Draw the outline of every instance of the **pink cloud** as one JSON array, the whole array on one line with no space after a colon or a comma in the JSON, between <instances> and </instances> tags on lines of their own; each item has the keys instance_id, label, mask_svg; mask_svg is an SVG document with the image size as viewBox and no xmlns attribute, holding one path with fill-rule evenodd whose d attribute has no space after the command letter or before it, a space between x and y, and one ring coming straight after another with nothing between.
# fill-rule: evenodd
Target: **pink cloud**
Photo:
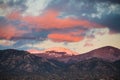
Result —
<instances>
[{"instance_id":1,"label":"pink cloud","mask_svg":"<svg viewBox=\"0 0 120 80\"><path fill-rule=\"evenodd\" d=\"M50 39L57 42L61 42L65 41L70 42L77 42L83 40L83 37L81 36L75 36L68 34L64 34L52 33L53 34L49 34L48 37Z\"/></svg>"},{"instance_id":2,"label":"pink cloud","mask_svg":"<svg viewBox=\"0 0 120 80\"><path fill-rule=\"evenodd\" d=\"M58 18L59 14L59 12L58 11L50 10L46 12L42 15L40 16L27 16L21 17L21 20L28 23L32 25L35 25L30 27L34 28L38 30L39 29L54 29L52 28L60 29L69 28L73 28L77 26L81 26L87 28L91 28L98 27L96 28L106 27L99 24L86 20L75 19L67 18L63 18L65 19Z\"/></svg>"},{"instance_id":3,"label":"pink cloud","mask_svg":"<svg viewBox=\"0 0 120 80\"><path fill-rule=\"evenodd\" d=\"M17 19L29 24L30 25L25 27L28 27L30 29L34 29L38 30L45 29L59 29L72 28L80 26L82 27L89 28L100 28L107 27L102 25L101 25L94 22L92 22L88 20L79 19L67 18L58 18L60 12L53 10L49 10L45 12L41 15L39 16L22 16L20 12L13 12L7 15L7 18L12 20L16 20ZM26 25L24 24L20 24L19 26Z\"/></svg>"},{"instance_id":4,"label":"pink cloud","mask_svg":"<svg viewBox=\"0 0 120 80\"><path fill-rule=\"evenodd\" d=\"M19 30L13 26L9 25L2 27L0 27L0 38L10 39L14 37L19 37L26 33L27 33L27 32L23 30Z\"/></svg>"}]
</instances>

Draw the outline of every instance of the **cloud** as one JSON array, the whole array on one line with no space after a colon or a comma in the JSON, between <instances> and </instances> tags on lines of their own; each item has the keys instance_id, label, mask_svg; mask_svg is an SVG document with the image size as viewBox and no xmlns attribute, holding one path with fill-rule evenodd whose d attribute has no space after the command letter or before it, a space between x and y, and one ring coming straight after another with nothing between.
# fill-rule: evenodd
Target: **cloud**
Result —
<instances>
[{"instance_id":1,"label":"cloud","mask_svg":"<svg viewBox=\"0 0 120 80\"><path fill-rule=\"evenodd\" d=\"M113 14L120 14L120 5L118 4L111 4L107 2L105 3L96 3L95 5L96 9L96 13L93 13L89 15L90 17L95 18L99 18L99 19L106 15Z\"/></svg>"},{"instance_id":2,"label":"cloud","mask_svg":"<svg viewBox=\"0 0 120 80\"><path fill-rule=\"evenodd\" d=\"M23 11L27 8L26 7L24 4L26 3L26 0L0 0L0 16L5 16L11 13L12 12L16 11L23 12L25 12Z\"/></svg>"},{"instance_id":3,"label":"cloud","mask_svg":"<svg viewBox=\"0 0 120 80\"><path fill-rule=\"evenodd\" d=\"M78 42L84 39L83 38L82 36L75 36L68 34L62 34L52 33L54 34L50 34L49 33L48 38L56 42Z\"/></svg>"},{"instance_id":4,"label":"cloud","mask_svg":"<svg viewBox=\"0 0 120 80\"><path fill-rule=\"evenodd\" d=\"M120 10L119 6L120 7L119 3L120 1L116 0L73 0L75 1L70 0L64 1L66 0L55 0L57 1L52 1L52 2L48 7L48 9L52 8L53 9L60 10L58 11L64 12L70 15L74 15L72 14L77 15L75 16L82 18L80 17L86 18L84 17L91 18L97 18L99 19L105 15L109 15L110 13L119 14L120 14Z\"/></svg>"},{"instance_id":5,"label":"cloud","mask_svg":"<svg viewBox=\"0 0 120 80\"><path fill-rule=\"evenodd\" d=\"M49 11L45 11L45 13L40 16L23 16L18 12L14 12L8 15L7 18L10 20L19 20L21 21L20 25L17 26L17 29L21 28L25 28L26 27L27 30L25 30L30 32L28 36L28 34L24 36L22 36L25 33L23 32L22 31L21 38L30 39L39 39L43 40L47 38L51 39L51 40L60 42L61 41L75 42L82 41L80 40L84 38L82 37L81 36L81 30L83 34L84 32L85 34L85 30L81 28L91 29L92 28L102 28L106 27L101 25L87 20L75 19L69 17L65 18L60 18L59 16L60 12L59 11L51 10L47 10ZM59 31L58 33L60 34L50 34L48 33L53 33L56 31L53 29L57 29ZM63 30L68 30L68 29L72 29L68 31L70 34L71 35L66 34L66 31ZM74 28L80 30L77 32L73 31ZM7 38L5 39L9 39L12 37L8 36L10 37L3 36ZM22 25L23 21L27 26L24 26ZM56 35L60 37L61 38L57 38L53 36L57 36ZM63 34L59 33L60 32L64 31L63 32L65 33ZM62 38L62 37L65 37L63 41ZM17 33L13 33L12 35L16 34ZM64 34L66 35L67 37L64 36ZM24 31L24 30L25 29L21 30ZM19 32L18 32L19 34L21 33ZM75 39L72 39L73 38Z\"/></svg>"},{"instance_id":6,"label":"cloud","mask_svg":"<svg viewBox=\"0 0 120 80\"><path fill-rule=\"evenodd\" d=\"M100 20L97 21L101 22L101 24L108 26L112 32L113 31L120 32L120 26L119 28L120 24L120 21L119 23L120 19L120 15L111 14L109 15L104 17Z\"/></svg>"},{"instance_id":7,"label":"cloud","mask_svg":"<svg viewBox=\"0 0 120 80\"><path fill-rule=\"evenodd\" d=\"M24 45L25 48L25 46L30 48L29 49L33 48L36 49L37 47L37 49L41 48L48 49L46 48L57 47L62 47L67 48L76 52L81 53L79 54L83 53L88 52L95 49L105 46L113 46L119 48L120 48L120 44L119 46L120 42L120 34L112 34L114 35L108 34L104 34L106 35L96 35L96 37L95 38L91 40L86 37L85 36L85 40L84 38L83 40L79 42L75 42L67 43L67 45L64 44L64 42L59 42L59 43L51 41L52 40L46 40L42 42L38 42L33 44L27 43L29 44ZM89 41L89 43L85 43L88 42Z\"/></svg>"},{"instance_id":8,"label":"cloud","mask_svg":"<svg viewBox=\"0 0 120 80\"><path fill-rule=\"evenodd\" d=\"M24 12L23 16L24 15L30 15L37 16L41 14L42 12L47 6L51 1L52 0L28 0L25 4L27 8Z\"/></svg>"},{"instance_id":9,"label":"cloud","mask_svg":"<svg viewBox=\"0 0 120 80\"><path fill-rule=\"evenodd\" d=\"M119 0L85 0L88 1L101 2L107 2L115 4L119 4L120 2Z\"/></svg>"},{"instance_id":10,"label":"cloud","mask_svg":"<svg viewBox=\"0 0 120 80\"><path fill-rule=\"evenodd\" d=\"M21 17L20 12L19 12L16 11L12 12L6 15L7 18L11 20L19 20Z\"/></svg>"},{"instance_id":11,"label":"cloud","mask_svg":"<svg viewBox=\"0 0 120 80\"><path fill-rule=\"evenodd\" d=\"M113 46L120 48L119 41L120 43L120 37L119 31L120 33L120 26L119 28L120 22L120 8L119 0L67 0L35 0L1 0L0 3L0 49L10 48L23 49L21 50L32 49L39 49L37 50L44 49L54 47L63 47L68 48L77 52L82 53L104 46L108 45ZM13 38L18 40L14 40L17 42L11 41ZM108 28L111 30L112 34L110 33L109 32Z\"/></svg>"},{"instance_id":12,"label":"cloud","mask_svg":"<svg viewBox=\"0 0 120 80\"><path fill-rule=\"evenodd\" d=\"M14 37L19 37L26 33L27 33L27 32L23 30L19 30L13 26L12 25L8 25L3 27L0 26L0 38L8 39L12 39Z\"/></svg>"},{"instance_id":13,"label":"cloud","mask_svg":"<svg viewBox=\"0 0 120 80\"><path fill-rule=\"evenodd\" d=\"M93 47L99 47L97 48L104 46L108 46L106 45L111 46L112 46L120 48L120 44L119 46L120 42L120 33L116 34L107 34L100 36L101 35L96 35L96 36L90 43L94 45Z\"/></svg>"},{"instance_id":14,"label":"cloud","mask_svg":"<svg viewBox=\"0 0 120 80\"><path fill-rule=\"evenodd\" d=\"M13 41L2 39L4 40L0 40L0 45L3 46L11 46L15 44L15 41Z\"/></svg>"},{"instance_id":15,"label":"cloud","mask_svg":"<svg viewBox=\"0 0 120 80\"><path fill-rule=\"evenodd\" d=\"M50 10L48 11L44 14L40 16L24 16L21 20L28 23L32 25L31 27L37 29L37 30L40 29L59 29L72 28L76 27L80 26L79 27L91 28L98 27L96 28L106 27L99 24L86 20L79 20L81 19L77 20L79 19L65 18L59 18L58 15L59 17L59 12L58 11Z\"/></svg>"},{"instance_id":16,"label":"cloud","mask_svg":"<svg viewBox=\"0 0 120 80\"><path fill-rule=\"evenodd\" d=\"M97 35L101 35L100 36L102 35L109 34L110 31L109 28L100 28L102 29L92 28L94 29L90 29L86 32L86 36L88 37L92 36L91 37L95 36L94 37Z\"/></svg>"}]
</instances>

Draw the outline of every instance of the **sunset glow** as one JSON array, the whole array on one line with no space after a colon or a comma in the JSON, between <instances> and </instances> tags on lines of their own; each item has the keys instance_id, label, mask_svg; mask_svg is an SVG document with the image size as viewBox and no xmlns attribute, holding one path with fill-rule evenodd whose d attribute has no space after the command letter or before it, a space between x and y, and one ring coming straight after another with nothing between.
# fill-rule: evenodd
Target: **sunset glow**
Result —
<instances>
[{"instance_id":1,"label":"sunset glow","mask_svg":"<svg viewBox=\"0 0 120 80\"><path fill-rule=\"evenodd\" d=\"M31 0L27 1L21 0L15 0L11 1L7 0L2 0L0 4L0 49L6 49L11 48L23 50L29 50L29 52L33 52L36 53L43 50L54 47L61 47L69 49L78 53L81 54L100 47L107 46L113 46L119 48L120 48L120 27L119 29L120 23L119 25L120 17L120 7L119 3L109 0L111 1L93 1L93 2L81 0L77 0L73 1L69 0L68 1L60 0L55 1L53 0L39 0L35 1Z\"/></svg>"}]
</instances>

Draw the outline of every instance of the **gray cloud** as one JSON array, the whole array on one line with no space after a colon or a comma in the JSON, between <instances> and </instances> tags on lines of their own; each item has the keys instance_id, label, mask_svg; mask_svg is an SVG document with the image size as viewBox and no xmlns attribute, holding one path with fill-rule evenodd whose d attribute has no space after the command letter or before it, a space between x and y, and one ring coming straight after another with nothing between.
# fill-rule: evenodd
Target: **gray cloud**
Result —
<instances>
[{"instance_id":1,"label":"gray cloud","mask_svg":"<svg viewBox=\"0 0 120 80\"><path fill-rule=\"evenodd\" d=\"M99 20L100 19L95 19L95 21L106 26L108 26L109 29L110 27L110 29L115 31L120 32L120 26L119 28L120 24L120 21L119 23L120 19L120 15L116 14L109 14L111 15L104 16Z\"/></svg>"},{"instance_id":2,"label":"gray cloud","mask_svg":"<svg viewBox=\"0 0 120 80\"><path fill-rule=\"evenodd\" d=\"M60 16L64 17L71 16L71 14L74 18L81 19L86 19L91 21L96 22L102 25L108 26L108 28L112 29L110 30L120 31L120 27L119 29L120 23L119 24L120 18L120 1L118 0L55 0L57 1L52 1L50 5L49 3L48 9L55 9L61 12L62 12L64 13Z\"/></svg>"}]
</instances>

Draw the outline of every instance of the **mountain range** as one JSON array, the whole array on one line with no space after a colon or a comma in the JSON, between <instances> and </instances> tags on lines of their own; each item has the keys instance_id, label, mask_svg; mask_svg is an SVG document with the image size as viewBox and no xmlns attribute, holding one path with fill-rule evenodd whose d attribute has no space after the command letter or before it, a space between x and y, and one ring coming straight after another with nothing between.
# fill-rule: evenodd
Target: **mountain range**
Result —
<instances>
[{"instance_id":1,"label":"mountain range","mask_svg":"<svg viewBox=\"0 0 120 80\"><path fill-rule=\"evenodd\" d=\"M42 53L36 54L32 54L26 51L17 50L13 49L0 50L0 80L120 80L120 76L119 78L120 72L120 49L114 47L108 46L100 48L94 50L87 53L81 54L77 54L72 51L72 53L70 50L62 48L61 47L59 52L58 50L57 52L58 48L50 49L47 50ZM63 52L64 51L66 52Z\"/></svg>"},{"instance_id":2,"label":"mountain range","mask_svg":"<svg viewBox=\"0 0 120 80\"><path fill-rule=\"evenodd\" d=\"M101 58L101 59L113 62L120 59L120 49L114 47L108 46L104 46L106 47L102 47L91 51L86 53L80 54L77 53L68 49L62 48L55 48L51 49L51 48L44 51L41 52L43 53L39 53L35 54L36 56L43 57L50 59L55 59L59 61L66 62L66 63L69 62L76 62L77 60L77 62L88 59L95 57L97 58Z\"/></svg>"},{"instance_id":3,"label":"mountain range","mask_svg":"<svg viewBox=\"0 0 120 80\"><path fill-rule=\"evenodd\" d=\"M58 58L59 58L71 56L78 55L78 53L66 48L60 47L54 47L50 48L47 48L49 49L38 51L40 50L36 50L32 49L27 51L30 52L32 54L34 54L40 57L44 57L50 59L55 58L53 59Z\"/></svg>"}]
</instances>

